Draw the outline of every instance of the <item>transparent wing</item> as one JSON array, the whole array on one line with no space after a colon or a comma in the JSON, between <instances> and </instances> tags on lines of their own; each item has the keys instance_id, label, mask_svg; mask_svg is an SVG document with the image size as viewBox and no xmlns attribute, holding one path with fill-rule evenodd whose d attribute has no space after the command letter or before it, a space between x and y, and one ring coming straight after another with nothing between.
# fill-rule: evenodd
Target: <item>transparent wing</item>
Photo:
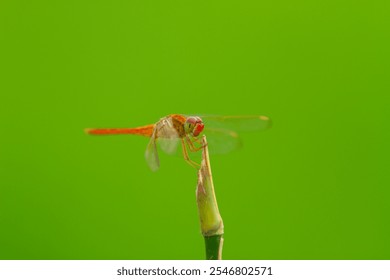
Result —
<instances>
[{"instance_id":1,"label":"transparent wing","mask_svg":"<svg viewBox=\"0 0 390 280\"><path fill-rule=\"evenodd\" d=\"M257 115L237 116L220 116L206 115L201 117L205 125L203 132L207 137L208 140L209 150L211 154L224 154L238 149L242 147L242 142L237 132L255 132L265 130L271 126L271 121L269 117Z\"/></svg>"},{"instance_id":2,"label":"transparent wing","mask_svg":"<svg viewBox=\"0 0 390 280\"><path fill-rule=\"evenodd\" d=\"M239 132L243 131L252 132L265 130L271 126L271 121L269 117L259 115L237 116L218 116L206 115L201 117L205 125L205 131L210 128L210 129L221 128L225 129Z\"/></svg>"},{"instance_id":3,"label":"transparent wing","mask_svg":"<svg viewBox=\"0 0 390 280\"><path fill-rule=\"evenodd\" d=\"M152 171L156 171L158 170L160 165L159 160L156 143L156 130L155 130L152 135L146 149L145 154L145 158L147 163Z\"/></svg>"},{"instance_id":4,"label":"transparent wing","mask_svg":"<svg viewBox=\"0 0 390 280\"><path fill-rule=\"evenodd\" d=\"M242 147L242 143L240 138L238 134L231 130L219 128L209 128L204 133L208 140L208 149L211 154L225 154L238 149Z\"/></svg>"},{"instance_id":5,"label":"transparent wing","mask_svg":"<svg viewBox=\"0 0 390 280\"><path fill-rule=\"evenodd\" d=\"M179 135L177 131L173 126L171 122L167 120L168 121L162 122L157 128L156 126L157 132L157 138L158 144L165 153L170 154L174 154L177 152L178 144L180 140Z\"/></svg>"}]
</instances>

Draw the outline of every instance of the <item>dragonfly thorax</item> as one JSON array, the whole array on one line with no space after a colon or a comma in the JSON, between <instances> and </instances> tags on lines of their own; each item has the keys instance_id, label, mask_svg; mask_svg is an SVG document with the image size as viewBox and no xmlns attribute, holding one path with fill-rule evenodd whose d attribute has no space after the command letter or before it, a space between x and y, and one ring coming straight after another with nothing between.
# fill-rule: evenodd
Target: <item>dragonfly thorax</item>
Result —
<instances>
[{"instance_id":1,"label":"dragonfly thorax","mask_svg":"<svg viewBox=\"0 0 390 280\"><path fill-rule=\"evenodd\" d=\"M204 129L204 125L202 119L199 117L188 117L185 122L184 125L184 129L186 134L191 134L195 137L199 135L203 130Z\"/></svg>"}]
</instances>

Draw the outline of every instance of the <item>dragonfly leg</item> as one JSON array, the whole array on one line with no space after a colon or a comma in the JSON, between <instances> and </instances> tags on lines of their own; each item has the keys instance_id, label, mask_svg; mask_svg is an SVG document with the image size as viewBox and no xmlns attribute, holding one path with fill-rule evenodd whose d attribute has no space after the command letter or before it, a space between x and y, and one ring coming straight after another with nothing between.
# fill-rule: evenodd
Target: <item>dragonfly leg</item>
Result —
<instances>
[{"instance_id":1,"label":"dragonfly leg","mask_svg":"<svg viewBox=\"0 0 390 280\"><path fill-rule=\"evenodd\" d=\"M201 165L196 162L190 159L188 153L186 146L186 144L183 138L182 139L182 146L184 159L185 159L187 163L188 163L193 167L197 169L200 167L200 166Z\"/></svg>"},{"instance_id":2,"label":"dragonfly leg","mask_svg":"<svg viewBox=\"0 0 390 280\"><path fill-rule=\"evenodd\" d=\"M199 140L195 138L191 139L187 134L186 137L186 141L191 152L196 152L204 148L202 144L200 147L196 147L194 144L194 142L198 142L199 144Z\"/></svg>"},{"instance_id":3,"label":"dragonfly leg","mask_svg":"<svg viewBox=\"0 0 390 280\"><path fill-rule=\"evenodd\" d=\"M202 139L200 139L197 137L190 135L192 141L199 143L201 145L202 145L203 148L203 144L201 140Z\"/></svg>"}]
</instances>

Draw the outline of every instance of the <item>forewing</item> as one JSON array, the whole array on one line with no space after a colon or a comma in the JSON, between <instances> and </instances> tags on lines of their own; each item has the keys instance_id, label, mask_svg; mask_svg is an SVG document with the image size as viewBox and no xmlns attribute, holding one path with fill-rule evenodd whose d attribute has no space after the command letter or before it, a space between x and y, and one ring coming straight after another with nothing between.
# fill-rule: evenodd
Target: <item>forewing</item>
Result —
<instances>
[{"instance_id":1,"label":"forewing","mask_svg":"<svg viewBox=\"0 0 390 280\"><path fill-rule=\"evenodd\" d=\"M179 135L177 131L174 127L170 119L165 119L156 127L156 131L158 144L165 153L170 154L175 154L177 150L178 144L180 140Z\"/></svg>"},{"instance_id":2,"label":"forewing","mask_svg":"<svg viewBox=\"0 0 390 280\"><path fill-rule=\"evenodd\" d=\"M269 117L258 115L236 116L214 116L208 115L210 116L201 116L202 119L205 125L205 130L209 128L212 129L225 129L239 132L244 131L261 131L266 129L271 126L271 121Z\"/></svg>"}]
</instances>

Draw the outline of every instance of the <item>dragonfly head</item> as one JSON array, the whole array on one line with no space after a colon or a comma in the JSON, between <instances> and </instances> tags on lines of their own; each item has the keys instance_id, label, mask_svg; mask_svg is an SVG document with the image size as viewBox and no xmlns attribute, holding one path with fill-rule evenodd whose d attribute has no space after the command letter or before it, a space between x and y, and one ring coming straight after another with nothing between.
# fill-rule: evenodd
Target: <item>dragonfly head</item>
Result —
<instances>
[{"instance_id":1,"label":"dragonfly head","mask_svg":"<svg viewBox=\"0 0 390 280\"><path fill-rule=\"evenodd\" d=\"M191 134L195 137L199 135L203 130L204 129L204 125L202 119L199 117L188 117L184 125L185 133L187 133Z\"/></svg>"}]
</instances>

